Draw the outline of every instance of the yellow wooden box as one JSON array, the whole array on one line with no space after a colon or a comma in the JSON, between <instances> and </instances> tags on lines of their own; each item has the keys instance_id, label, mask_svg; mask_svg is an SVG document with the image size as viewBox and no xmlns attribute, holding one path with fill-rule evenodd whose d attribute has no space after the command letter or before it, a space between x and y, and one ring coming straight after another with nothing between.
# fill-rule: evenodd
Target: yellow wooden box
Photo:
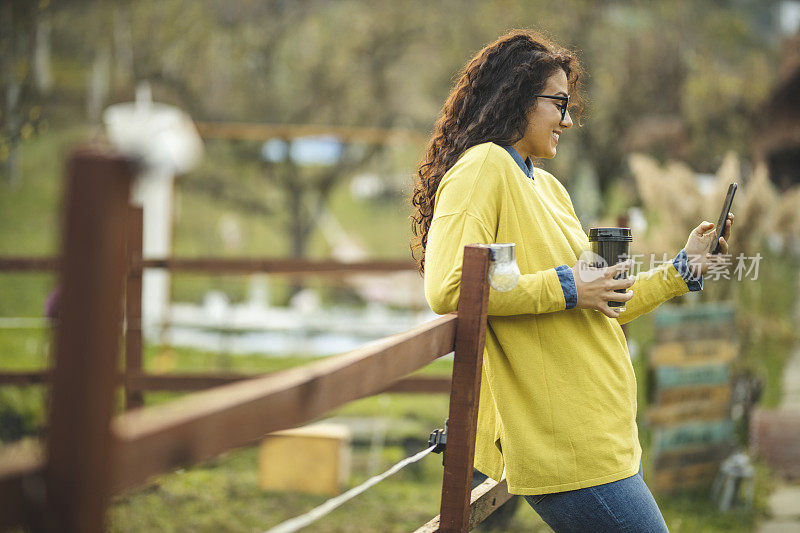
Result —
<instances>
[{"instance_id":1,"label":"yellow wooden box","mask_svg":"<svg viewBox=\"0 0 800 533\"><path fill-rule=\"evenodd\" d=\"M350 433L347 427L341 424L324 423L271 433L261 443L259 453L259 484L262 489L274 491L289 491L313 494L336 495L347 480L350 472Z\"/></svg>"}]
</instances>

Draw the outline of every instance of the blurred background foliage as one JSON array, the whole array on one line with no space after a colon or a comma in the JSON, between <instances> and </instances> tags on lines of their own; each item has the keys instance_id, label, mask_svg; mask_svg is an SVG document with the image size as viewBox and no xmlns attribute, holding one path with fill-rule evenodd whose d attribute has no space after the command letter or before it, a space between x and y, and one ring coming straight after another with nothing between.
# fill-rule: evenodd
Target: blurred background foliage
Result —
<instances>
[{"instance_id":1,"label":"blurred background foliage","mask_svg":"<svg viewBox=\"0 0 800 533\"><path fill-rule=\"evenodd\" d=\"M150 80L156 100L177 105L199 120L398 127L429 131L459 68L483 45L512 27L533 27L578 52L587 71L583 87L589 103L581 127L564 139L561 156L552 163L566 181L584 161L596 172L602 191L626 173L625 155L633 149L645 149L661 158L678 157L698 172L715 172L728 150L747 155L761 111L775 81L780 40L775 21L777 1L687 2L593 2L578 0L556 2L445 0L439 2L347 1L164 1L55 3L12 0L3 4L2 64L4 177L10 179L9 154L23 141L54 125L99 124L101 110L109 103L132 100L137 80Z\"/></svg>"},{"instance_id":2,"label":"blurred background foliage","mask_svg":"<svg viewBox=\"0 0 800 533\"><path fill-rule=\"evenodd\" d=\"M262 237L262 247L292 256L329 255L330 250L313 243L323 208L332 202L338 185L358 173L375 172L388 184L395 215L407 216L408 209L402 204L427 135L460 68L475 52L509 28L530 27L577 51L585 68L583 91L587 104L578 126L561 140L559 157L542 163L568 186L584 225L621 214L628 206L641 204L628 155L639 151L661 163L677 159L694 172L715 174L730 151L746 162L752 160L754 140L766 126L763 112L776 81L781 41L778 0L713 2L594 2L577 0L559 2L444 0L439 2L391 1L206 1L162 0L51 3L11 0L3 3L0 43L0 91L5 95L0 110L0 180L8 193L43 173L55 181L59 175L24 161L37 151L28 141L55 132L50 148L64 147L71 139L101 136L101 112L108 104L134 100L137 81L148 80L155 100L178 106L200 121L376 127L416 133L404 142L384 144L346 143L342 157L325 168L264 160L257 141L207 140L208 156L200 168L179 179L175 250L216 251L218 246L180 238L185 226L197 231L203 223L181 215L181 202L201 195L218 206L268 224L281 238ZM409 234L407 225L392 243L395 256L404 255Z\"/></svg>"}]
</instances>

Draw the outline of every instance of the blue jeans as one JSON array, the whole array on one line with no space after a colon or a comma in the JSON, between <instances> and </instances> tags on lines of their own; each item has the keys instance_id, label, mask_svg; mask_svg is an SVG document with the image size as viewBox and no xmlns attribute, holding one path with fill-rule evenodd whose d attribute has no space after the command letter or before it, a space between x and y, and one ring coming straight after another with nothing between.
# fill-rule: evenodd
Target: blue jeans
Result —
<instances>
[{"instance_id":1,"label":"blue jeans","mask_svg":"<svg viewBox=\"0 0 800 533\"><path fill-rule=\"evenodd\" d=\"M528 495L524 497L527 502L556 533L579 532L615 532L668 533L667 527L659 509L650 491L644 482L640 465L639 473L625 479L588 488L542 495Z\"/></svg>"}]
</instances>

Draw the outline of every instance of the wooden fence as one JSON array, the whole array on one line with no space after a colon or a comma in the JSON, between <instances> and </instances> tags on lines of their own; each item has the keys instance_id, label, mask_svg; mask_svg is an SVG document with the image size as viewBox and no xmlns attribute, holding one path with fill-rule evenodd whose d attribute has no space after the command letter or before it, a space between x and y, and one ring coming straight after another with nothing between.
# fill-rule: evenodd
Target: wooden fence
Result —
<instances>
[{"instance_id":1,"label":"wooden fence","mask_svg":"<svg viewBox=\"0 0 800 533\"><path fill-rule=\"evenodd\" d=\"M143 407L146 391L195 391L252 378L252 374L229 372L199 372L158 374L146 373L143 367L143 344L141 324L143 269L150 268L174 271L237 274L243 275L257 273L288 275L294 278L313 276L335 278L358 273L377 273L416 270L416 264L409 260L379 260L345 263L329 260L320 260L237 258L143 258L143 215L141 207L129 206L127 224L127 274L125 278L125 355L123 373L114 377L115 383L125 387L125 404L127 409ZM411 376L391 384L384 392L423 393L450 393L450 380L449 376ZM58 271L59 263L58 258L0 256L0 272L41 272ZM32 385L48 383L50 371L5 371L0 368L0 385Z\"/></svg>"},{"instance_id":2,"label":"wooden fence","mask_svg":"<svg viewBox=\"0 0 800 533\"><path fill-rule=\"evenodd\" d=\"M105 511L112 494L143 483L148 477L198 462L235 447L250 444L270 432L303 424L349 401L382 392L403 377L448 353L455 352L440 514L418 531L468 531L509 498L504 480L499 483L489 480L471 492L477 412L487 315L489 249L474 245L465 248L458 311L366 347L289 370L218 386L155 407L131 410L115 417L113 410L125 296L130 323L135 316L141 295L125 283L133 247L125 244L130 185L135 171L131 162L118 156L86 151L72 155L67 172L66 215L59 266L62 294L60 323L57 327L45 456L41 458L25 450L14 450L13 461L0 459L0 530L21 526L40 531L93 532L103 531ZM138 351L126 338L131 353Z\"/></svg>"}]
</instances>

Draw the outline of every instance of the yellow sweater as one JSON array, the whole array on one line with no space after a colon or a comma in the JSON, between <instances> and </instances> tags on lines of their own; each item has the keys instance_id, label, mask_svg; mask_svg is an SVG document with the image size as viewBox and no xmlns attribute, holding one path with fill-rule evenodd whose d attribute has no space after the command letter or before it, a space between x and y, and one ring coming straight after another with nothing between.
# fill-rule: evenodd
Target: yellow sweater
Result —
<instances>
[{"instance_id":1,"label":"yellow sweater","mask_svg":"<svg viewBox=\"0 0 800 533\"><path fill-rule=\"evenodd\" d=\"M671 262L637 276L632 288L634 295L619 319L611 319L596 310L568 309L555 266L573 266L589 244L565 188L550 174L537 168L531 181L504 148L489 142L468 149L441 180L435 199L435 210L426 248L425 293L432 310L442 315L456 310L464 245L472 243L514 243L521 275L518 286L508 293L490 292L475 458L475 468L498 481L505 467L509 492L516 494L540 494L574 490L619 480L638 473L641 453L636 422L636 382L621 324L649 311L670 298L688 292L687 285Z\"/></svg>"}]
</instances>

